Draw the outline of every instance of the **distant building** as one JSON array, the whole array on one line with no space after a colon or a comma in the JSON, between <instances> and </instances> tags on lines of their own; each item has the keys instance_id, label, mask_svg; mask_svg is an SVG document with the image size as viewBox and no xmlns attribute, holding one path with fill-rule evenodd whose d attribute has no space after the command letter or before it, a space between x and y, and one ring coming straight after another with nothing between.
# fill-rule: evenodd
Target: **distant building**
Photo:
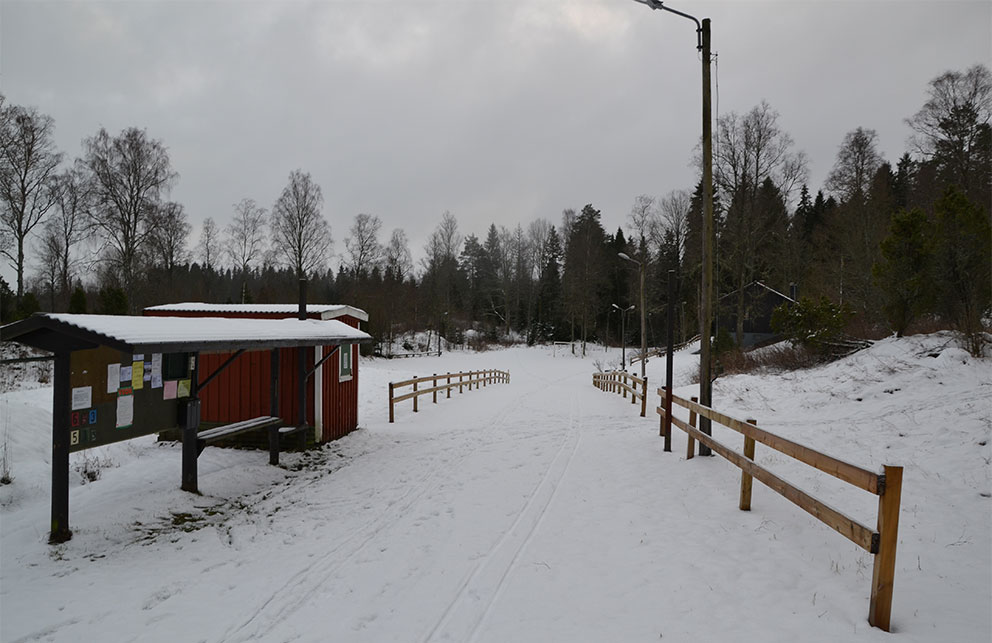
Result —
<instances>
[{"instance_id":1,"label":"distant building","mask_svg":"<svg viewBox=\"0 0 992 643\"><path fill-rule=\"evenodd\" d=\"M761 344L773 342L780 337L771 329L771 319L774 309L784 303L795 304L794 298L777 291L760 281L754 281L744 287L744 304L743 335L740 348L745 349ZM718 303L716 335L725 330L736 341L738 290L720 296Z\"/></svg>"}]
</instances>

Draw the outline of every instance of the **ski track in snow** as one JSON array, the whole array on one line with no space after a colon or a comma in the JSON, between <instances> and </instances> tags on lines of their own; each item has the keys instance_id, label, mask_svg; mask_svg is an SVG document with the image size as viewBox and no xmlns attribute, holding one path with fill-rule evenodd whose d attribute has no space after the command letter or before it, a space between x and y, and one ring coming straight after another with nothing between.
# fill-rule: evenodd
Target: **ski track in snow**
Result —
<instances>
[{"instance_id":1,"label":"ski track in snow","mask_svg":"<svg viewBox=\"0 0 992 643\"><path fill-rule=\"evenodd\" d=\"M512 525L488 553L476 565L464 581L440 619L421 641L472 641L498 598L507 577L515 567L520 556L542 523L545 513L570 465L581 436L581 415L579 419L580 426L576 428L575 407L577 400L572 399L568 429L555 457L542 480L534 490Z\"/></svg>"},{"instance_id":2,"label":"ski track in snow","mask_svg":"<svg viewBox=\"0 0 992 643\"><path fill-rule=\"evenodd\" d=\"M365 523L357 531L297 572L258 606L249 619L228 630L220 641L246 641L259 640L293 617L305 604L299 597L309 596L329 583L341 567L357 557L389 527L414 514L418 504L451 479L441 472L457 471L458 465L477 450L511 440L519 442L518 437L508 437L500 433L513 413L520 410L524 400L546 393L547 388L577 378L571 376L511 398L487 424L484 431L471 433L460 429L447 431L442 437L452 442L420 478L403 486L404 492L400 497L389 501L390 510ZM486 569L486 564L525 520L525 515L534 505L537 513L526 533L526 539L515 548L508 567L503 565L496 590L501 585L521 549L533 533L567 467L578 441L578 434L570 422L569 431L545 477L534 491L511 528L496 545L475 567L476 572ZM462 591L454 598L445 614L425 640L429 640L441 625L478 574L474 572L463 584ZM547 485L551 494L539 504L533 501ZM553 471L566 450L567 454L560 471ZM481 614L474 622L473 631L481 621ZM460 637L441 640L469 640Z\"/></svg>"}]
</instances>

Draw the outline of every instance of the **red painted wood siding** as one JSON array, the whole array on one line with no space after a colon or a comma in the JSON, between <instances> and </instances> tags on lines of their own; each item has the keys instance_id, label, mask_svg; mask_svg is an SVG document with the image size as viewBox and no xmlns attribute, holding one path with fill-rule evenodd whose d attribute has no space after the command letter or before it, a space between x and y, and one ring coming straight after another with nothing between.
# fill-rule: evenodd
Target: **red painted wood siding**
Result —
<instances>
[{"instance_id":1,"label":"red painted wood siding","mask_svg":"<svg viewBox=\"0 0 992 643\"><path fill-rule=\"evenodd\" d=\"M270 350L245 352L200 392L202 422L217 423L228 423L270 414ZM323 419L322 442L341 438L358 427L358 348L355 344L352 350L352 380L338 382L340 358L337 354L325 361L321 368L322 375ZM297 381L297 348L280 349L279 414L288 424L295 425L300 422ZM233 313L169 312L146 311L145 315L195 317L220 316L227 318L286 318L294 315ZM200 354L199 377L201 382L218 368L230 357L231 353ZM312 382L308 387L306 422L314 426L314 390ZM315 350L309 346L305 351L305 364L307 371L313 368ZM335 318L355 328L359 328L359 320L349 316ZM336 347L326 345L323 349L324 356Z\"/></svg>"}]
</instances>

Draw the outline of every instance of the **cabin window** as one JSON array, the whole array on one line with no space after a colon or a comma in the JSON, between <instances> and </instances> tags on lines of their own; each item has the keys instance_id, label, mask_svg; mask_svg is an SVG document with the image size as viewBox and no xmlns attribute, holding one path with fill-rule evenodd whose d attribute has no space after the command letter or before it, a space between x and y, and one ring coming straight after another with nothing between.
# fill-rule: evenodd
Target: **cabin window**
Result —
<instances>
[{"instance_id":1,"label":"cabin window","mask_svg":"<svg viewBox=\"0 0 992 643\"><path fill-rule=\"evenodd\" d=\"M340 347L340 356L339 381L347 381L352 379L352 344L342 344Z\"/></svg>"}]
</instances>

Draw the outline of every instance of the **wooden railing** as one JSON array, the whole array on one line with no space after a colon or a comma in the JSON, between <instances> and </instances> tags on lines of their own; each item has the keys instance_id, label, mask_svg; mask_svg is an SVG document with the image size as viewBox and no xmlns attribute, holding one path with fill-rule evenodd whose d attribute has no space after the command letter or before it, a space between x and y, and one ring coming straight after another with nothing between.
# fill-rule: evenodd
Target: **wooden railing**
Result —
<instances>
[{"instance_id":1,"label":"wooden railing","mask_svg":"<svg viewBox=\"0 0 992 643\"><path fill-rule=\"evenodd\" d=\"M593 374L593 385L602 390L608 392L621 393L625 399L629 392L631 399L631 403L635 404L640 400L640 416L645 417L646 413L647 387L648 377L640 378L623 371L613 371L609 372L599 372Z\"/></svg>"},{"instance_id":2,"label":"wooden railing","mask_svg":"<svg viewBox=\"0 0 992 643\"><path fill-rule=\"evenodd\" d=\"M884 465L882 474L876 473L825 454L759 428L754 420L741 421L699 404L694 396L690 401L673 395L670 401L689 410L689 422L665 413L666 389L658 389L663 404L656 409L661 418L661 432L669 443L672 423L688 434L687 460L694 456L696 440L742 469L739 508L746 511L751 509L752 479L757 479L865 550L875 556L868 619L871 625L889 632L903 470L901 466ZM852 485L879 497L877 528L872 529L796 487L754 462L756 441ZM697 419L701 416L744 435L743 454L731 449L696 428Z\"/></svg>"},{"instance_id":3,"label":"wooden railing","mask_svg":"<svg viewBox=\"0 0 992 643\"><path fill-rule=\"evenodd\" d=\"M489 383L507 383L511 380L509 371L493 370L478 371L438 374L422 377L417 377L407 380L389 383L389 422L394 423L394 409L396 403L409 399L413 399L413 411L418 412L418 398L423 395L432 395L432 403L437 404L438 392L445 392L447 398L451 398L451 391L456 388L460 394L467 387L471 391L473 386L477 389L485 386ZM400 395L395 394L396 389L411 386L413 391ZM431 383L431 387L423 388L418 386L424 383ZM437 384L443 380L445 384Z\"/></svg>"},{"instance_id":4,"label":"wooden railing","mask_svg":"<svg viewBox=\"0 0 992 643\"><path fill-rule=\"evenodd\" d=\"M648 349L645 355L649 358L654 357L658 357L666 355L666 347L655 347L657 348ZM697 335L681 343L674 346L673 351L676 352L684 349L694 342L700 339L700 335ZM629 359L630 366L642 359L641 355L635 355Z\"/></svg>"}]
</instances>

